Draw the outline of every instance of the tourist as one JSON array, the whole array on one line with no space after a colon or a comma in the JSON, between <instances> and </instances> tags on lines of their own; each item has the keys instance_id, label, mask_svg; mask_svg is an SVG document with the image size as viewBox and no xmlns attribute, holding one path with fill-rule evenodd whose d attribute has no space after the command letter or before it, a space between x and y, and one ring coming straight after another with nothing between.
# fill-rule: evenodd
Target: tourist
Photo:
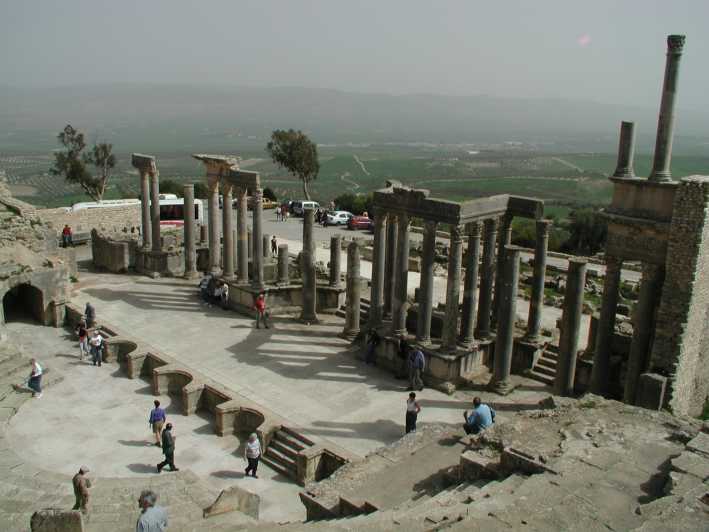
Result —
<instances>
[{"instance_id":1,"label":"tourist","mask_svg":"<svg viewBox=\"0 0 709 532\"><path fill-rule=\"evenodd\" d=\"M216 303L222 302L221 301L223 291L223 289L220 283L221 282L215 282L214 285L212 295L213 293L213 302Z\"/></svg>"},{"instance_id":2,"label":"tourist","mask_svg":"<svg viewBox=\"0 0 709 532\"><path fill-rule=\"evenodd\" d=\"M416 425L418 413L421 411L420 405L416 399L416 392L410 392L406 404L406 410L405 425L406 423L405 433L416 432Z\"/></svg>"},{"instance_id":3,"label":"tourist","mask_svg":"<svg viewBox=\"0 0 709 532\"><path fill-rule=\"evenodd\" d=\"M425 365L425 358L423 353L420 348L416 347L415 349L410 350L408 361L409 377L410 387L407 389L411 391L416 390L423 390L424 386L423 384L422 375Z\"/></svg>"},{"instance_id":4,"label":"tourist","mask_svg":"<svg viewBox=\"0 0 709 532\"><path fill-rule=\"evenodd\" d=\"M224 282L222 285L221 290L221 300L222 308L227 309L228 309L229 295L229 287L228 283Z\"/></svg>"},{"instance_id":5,"label":"tourist","mask_svg":"<svg viewBox=\"0 0 709 532\"><path fill-rule=\"evenodd\" d=\"M75 496L75 504L72 510L81 510L82 513L86 514L89 500L89 493L88 489L91 487L91 483L86 475L89 471L88 467L82 465L77 474L72 479L72 483Z\"/></svg>"},{"instance_id":6,"label":"tourist","mask_svg":"<svg viewBox=\"0 0 709 532\"><path fill-rule=\"evenodd\" d=\"M151 410L149 417L149 422L156 441L155 445L161 448L161 434L166 417L166 414L164 409L160 407L160 401L155 399L154 404L154 409Z\"/></svg>"},{"instance_id":7,"label":"tourist","mask_svg":"<svg viewBox=\"0 0 709 532\"><path fill-rule=\"evenodd\" d=\"M399 340L399 345L397 353L398 363L396 374L396 379L406 379L408 375L407 372L408 366L409 350L409 346L405 338L402 335Z\"/></svg>"},{"instance_id":8,"label":"tourist","mask_svg":"<svg viewBox=\"0 0 709 532\"><path fill-rule=\"evenodd\" d=\"M273 257L277 256L278 250L277 240L275 235L273 235L271 239L271 253Z\"/></svg>"},{"instance_id":9,"label":"tourist","mask_svg":"<svg viewBox=\"0 0 709 532\"><path fill-rule=\"evenodd\" d=\"M80 360L84 361L83 360L84 355L89 355L88 332L84 318L82 318L77 326L75 331L78 337L79 341L80 356Z\"/></svg>"},{"instance_id":10,"label":"tourist","mask_svg":"<svg viewBox=\"0 0 709 532\"><path fill-rule=\"evenodd\" d=\"M94 307L87 301L84 314L87 326L89 329L94 327L95 324L96 314Z\"/></svg>"},{"instance_id":11,"label":"tourist","mask_svg":"<svg viewBox=\"0 0 709 532\"><path fill-rule=\"evenodd\" d=\"M365 358L365 363L368 364L375 365L376 359L376 349L379 344L381 339L376 329L372 328L370 331L367 352Z\"/></svg>"},{"instance_id":12,"label":"tourist","mask_svg":"<svg viewBox=\"0 0 709 532\"><path fill-rule=\"evenodd\" d=\"M172 432L172 423L167 423L162 433L162 451L166 459L157 465L157 472L160 473L165 466L169 465L171 471L179 471L179 469L175 466L174 461L175 438Z\"/></svg>"},{"instance_id":13,"label":"tourist","mask_svg":"<svg viewBox=\"0 0 709 532\"><path fill-rule=\"evenodd\" d=\"M266 310L265 294L262 290L256 299L254 304L254 308L257 314L256 319L256 328L259 329L262 321L266 329L270 328L268 321L268 313Z\"/></svg>"},{"instance_id":14,"label":"tourist","mask_svg":"<svg viewBox=\"0 0 709 532\"><path fill-rule=\"evenodd\" d=\"M72 231L69 225L66 223L62 231L62 246L65 248L71 246L73 247Z\"/></svg>"},{"instance_id":15,"label":"tourist","mask_svg":"<svg viewBox=\"0 0 709 532\"><path fill-rule=\"evenodd\" d=\"M95 329L92 334L90 341L90 346L92 357L92 361L93 365L101 367L102 363L103 355L103 338L100 333L99 329Z\"/></svg>"},{"instance_id":16,"label":"tourist","mask_svg":"<svg viewBox=\"0 0 709 532\"><path fill-rule=\"evenodd\" d=\"M284 220L282 221L287 221L289 219L290 215L290 211L287 209L286 208L284 215Z\"/></svg>"},{"instance_id":17,"label":"tourist","mask_svg":"<svg viewBox=\"0 0 709 532\"><path fill-rule=\"evenodd\" d=\"M245 447L245 457L248 463L248 465L245 471L245 475L248 476L251 471L253 478L258 478L256 474L260 457L262 452L261 444L256 433L251 433Z\"/></svg>"},{"instance_id":18,"label":"tourist","mask_svg":"<svg viewBox=\"0 0 709 532\"><path fill-rule=\"evenodd\" d=\"M281 208L279 205L275 210L277 223L278 222L281 221Z\"/></svg>"},{"instance_id":19,"label":"tourist","mask_svg":"<svg viewBox=\"0 0 709 532\"><path fill-rule=\"evenodd\" d=\"M464 420L465 418L464 431L468 434L478 434L491 426L495 421L495 411L489 405L482 403L480 397L474 397L473 402L473 409L469 416L467 411L464 412Z\"/></svg>"},{"instance_id":20,"label":"tourist","mask_svg":"<svg viewBox=\"0 0 709 532\"><path fill-rule=\"evenodd\" d=\"M34 357L30 361L31 368L31 372L27 382L28 388L32 390L32 396L38 399L42 397L42 393L41 382L42 378L43 370L39 363L38 363Z\"/></svg>"},{"instance_id":21,"label":"tourist","mask_svg":"<svg viewBox=\"0 0 709 532\"><path fill-rule=\"evenodd\" d=\"M201 296L206 303L210 302L209 301L209 294L208 290L211 277L210 275L205 275L201 280L198 286L200 291Z\"/></svg>"},{"instance_id":22,"label":"tourist","mask_svg":"<svg viewBox=\"0 0 709 532\"><path fill-rule=\"evenodd\" d=\"M136 532L164 532L168 526L168 519L166 509L156 506L157 494L150 490L143 490L139 496L138 503L141 513L136 524Z\"/></svg>"}]
</instances>

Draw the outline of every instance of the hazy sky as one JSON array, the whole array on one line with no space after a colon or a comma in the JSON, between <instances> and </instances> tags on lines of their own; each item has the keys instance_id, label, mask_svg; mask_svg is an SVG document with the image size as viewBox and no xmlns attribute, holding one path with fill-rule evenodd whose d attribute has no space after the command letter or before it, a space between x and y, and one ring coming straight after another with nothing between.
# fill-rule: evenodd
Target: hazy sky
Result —
<instances>
[{"instance_id":1,"label":"hazy sky","mask_svg":"<svg viewBox=\"0 0 709 532\"><path fill-rule=\"evenodd\" d=\"M667 33L683 33L688 36L682 65L679 102L682 107L708 110L709 0L661 0L459 0L241 0L0 0L0 83L21 87L114 82L152 82L322 87L371 92L400 93L487 94L517 97L557 97L658 106Z\"/></svg>"}]
</instances>

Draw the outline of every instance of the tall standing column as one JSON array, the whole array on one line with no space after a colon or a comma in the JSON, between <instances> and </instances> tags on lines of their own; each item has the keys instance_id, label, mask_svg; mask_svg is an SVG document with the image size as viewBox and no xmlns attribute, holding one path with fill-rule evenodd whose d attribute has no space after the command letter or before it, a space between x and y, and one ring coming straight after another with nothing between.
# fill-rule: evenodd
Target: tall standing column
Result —
<instances>
[{"instance_id":1,"label":"tall standing column","mask_svg":"<svg viewBox=\"0 0 709 532\"><path fill-rule=\"evenodd\" d=\"M280 244L278 247L278 285L285 285L289 284L289 259L288 244Z\"/></svg>"},{"instance_id":2,"label":"tall standing column","mask_svg":"<svg viewBox=\"0 0 709 532\"><path fill-rule=\"evenodd\" d=\"M183 211L184 217L184 223L183 227L184 233L184 250L185 270L184 274L185 278L193 278L197 276L196 263L196 246L195 223L194 192L194 185L188 184L184 186L184 207Z\"/></svg>"},{"instance_id":3,"label":"tall standing column","mask_svg":"<svg viewBox=\"0 0 709 532\"><path fill-rule=\"evenodd\" d=\"M506 254L505 247L511 244L511 232L512 216L505 214L500 219L498 242L498 247L495 278L495 288L493 293L493 297L491 319L493 328L495 327L498 313L499 298L498 293L497 286L501 283L504 272L504 262Z\"/></svg>"},{"instance_id":4,"label":"tall standing column","mask_svg":"<svg viewBox=\"0 0 709 532\"><path fill-rule=\"evenodd\" d=\"M407 215L399 215L398 224L396 269L395 278L394 295L392 299L392 335L406 335L406 308L408 280L409 242L409 219Z\"/></svg>"},{"instance_id":5,"label":"tall standing column","mask_svg":"<svg viewBox=\"0 0 709 532\"><path fill-rule=\"evenodd\" d=\"M265 260L270 258L271 257L270 246L270 241L271 235L265 233L262 237L262 256L265 263Z\"/></svg>"},{"instance_id":6,"label":"tall standing column","mask_svg":"<svg viewBox=\"0 0 709 532\"><path fill-rule=\"evenodd\" d=\"M232 252L233 259L233 263L235 270L236 270L238 263L237 249L238 245L238 234L236 229L232 229L233 254ZM236 275L234 277L236 280Z\"/></svg>"},{"instance_id":7,"label":"tall standing column","mask_svg":"<svg viewBox=\"0 0 709 532\"><path fill-rule=\"evenodd\" d=\"M657 131L653 167L648 180L662 182L671 180L671 174L670 167L673 138L675 103L680 62L685 40L685 35L668 35L667 40L667 53L662 96Z\"/></svg>"},{"instance_id":8,"label":"tall standing column","mask_svg":"<svg viewBox=\"0 0 709 532\"><path fill-rule=\"evenodd\" d=\"M422 344L429 344L431 339L430 336L432 315L433 295L433 279L436 248L435 250L437 222L427 220L424 225L424 231L422 255L420 278L418 308L417 331L417 341Z\"/></svg>"},{"instance_id":9,"label":"tall standing column","mask_svg":"<svg viewBox=\"0 0 709 532\"><path fill-rule=\"evenodd\" d=\"M634 154L635 132L635 122L622 121L621 124L618 153L617 165L613 177L631 178L635 177L634 170Z\"/></svg>"},{"instance_id":10,"label":"tall standing column","mask_svg":"<svg viewBox=\"0 0 709 532\"><path fill-rule=\"evenodd\" d=\"M464 286L462 316L459 339L462 346L469 348L474 344L474 333L475 317L477 302L477 287L480 255L481 227L481 222L472 223L470 232L468 236L468 249L465 266L466 268Z\"/></svg>"},{"instance_id":11,"label":"tall standing column","mask_svg":"<svg viewBox=\"0 0 709 532\"><path fill-rule=\"evenodd\" d=\"M386 218L386 213L377 209L374 213L374 235L373 246L372 267L371 288L369 316L369 327L374 328L380 326L383 318L384 302L385 252L386 238L385 234Z\"/></svg>"},{"instance_id":12,"label":"tall standing column","mask_svg":"<svg viewBox=\"0 0 709 532\"><path fill-rule=\"evenodd\" d=\"M237 190L237 257L238 283L243 284L248 283L248 261L249 259L247 227L247 213L248 209L247 202L247 191L244 187Z\"/></svg>"},{"instance_id":13,"label":"tall standing column","mask_svg":"<svg viewBox=\"0 0 709 532\"><path fill-rule=\"evenodd\" d=\"M219 207L219 181L216 179L208 179L208 211L209 219L208 223L209 235L209 272L213 274L218 274L220 265L220 240Z\"/></svg>"},{"instance_id":14,"label":"tall standing column","mask_svg":"<svg viewBox=\"0 0 709 532\"><path fill-rule=\"evenodd\" d=\"M614 332L622 265L622 261L612 256L607 256L604 288L599 319L591 381L591 392L600 395L605 395L608 391L608 387L612 341Z\"/></svg>"},{"instance_id":15,"label":"tall standing column","mask_svg":"<svg viewBox=\"0 0 709 532\"><path fill-rule=\"evenodd\" d=\"M336 235L331 237L330 244L330 257L329 280L329 285L338 289L341 285L341 235Z\"/></svg>"},{"instance_id":16,"label":"tall standing column","mask_svg":"<svg viewBox=\"0 0 709 532\"><path fill-rule=\"evenodd\" d=\"M462 237L463 231L463 226L457 225L451 226L450 239L446 296L445 320L443 330L442 349L448 351L455 351L457 347L460 293L463 241Z\"/></svg>"},{"instance_id":17,"label":"tall standing column","mask_svg":"<svg viewBox=\"0 0 709 532\"><path fill-rule=\"evenodd\" d=\"M223 182L222 185L223 205L222 212L222 223L223 257L222 255L223 267L223 277L231 281L234 277L234 243L233 239L232 188L231 184Z\"/></svg>"},{"instance_id":18,"label":"tall standing column","mask_svg":"<svg viewBox=\"0 0 709 532\"><path fill-rule=\"evenodd\" d=\"M520 248L510 245L505 247L504 268L502 280L498 286L499 296L498 319L494 352L494 372L490 385L494 391L503 395L509 393L513 388L510 378L513 347L519 272L519 264Z\"/></svg>"},{"instance_id":19,"label":"tall standing column","mask_svg":"<svg viewBox=\"0 0 709 532\"><path fill-rule=\"evenodd\" d=\"M140 169L141 185L141 218L143 245L143 250L148 250L152 248L151 208L150 207L150 177L149 172L142 169Z\"/></svg>"},{"instance_id":20,"label":"tall standing column","mask_svg":"<svg viewBox=\"0 0 709 532\"><path fill-rule=\"evenodd\" d=\"M258 188L252 192L253 202L253 221L252 219L253 243L252 264L253 272L252 285L255 289L260 290L264 288L264 271L263 267L264 261L263 255L262 222L262 190Z\"/></svg>"},{"instance_id":21,"label":"tall standing column","mask_svg":"<svg viewBox=\"0 0 709 532\"><path fill-rule=\"evenodd\" d=\"M555 375L554 390L556 395L573 396L576 364L579 348L579 336L584 297L584 291L586 276L587 260L580 258L570 258L568 265L567 279L562 318L562 327L559 345L559 353L557 370Z\"/></svg>"},{"instance_id":22,"label":"tall standing column","mask_svg":"<svg viewBox=\"0 0 709 532\"><path fill-rule=\"evenodd\" d=\"M392 214L388 214L386 252L384 281L383 285L384 295L384 317L390 317L392 313L396 271L397 242L398 232L398 218Z\"/></svg>"},{"instance_id":23,"label":"tall standing column","mask_svg":"<svg viewBox=\"0 0 709 532\"><path fill-rule=\"evenodd\" d=\"M360 253L358 244L355 241L349 244L347 252L347 258L346 317L346 321L342 336L351 340L357 337L360 331L361 282L360 279Z\"/></svg>"},{"instance_id":24,"label":"tall standing column","mask_svg":"<svg viewBox=\"0 0 709 532\"><path fill-rule=\"evenodd\" d=\"M541 320L542 316L544 293L548 243L551 221L547 220L537 220L536 225L536 236L534 260L533 279L528 318L527 329L525 337L526 341L534 343L539 342L540 338Z\"/></svg>"},{"instance_id":25,"label":"tall standing column","mask_svg":"<svg viewBox=\"0 0 709 532\"><path fill-rule=\"evenodd\" d=\"M490 329L491 319L492 294L494 278L494 263L495 249L498 225L498 219L489 219L484 221L484 229L483 252L479 290L479 306L477 319L476 336L482 340L487 340L491 338Z\"/></svg>"},{"instance_id":26,"label":"tall standing column","mask_svg":"<svg viewBox=\"0 0 709 532\"><path fill-rule=\"evenodd\" d=\"M152 240L152 248L153 252L160 252L162 248L161 242L160 219L159 186L159 175L156 169L155 171L150 173L150 185L151 207L151 218Z\"/></svg>"},{"instance_id":27,"label":"tall standing column","mask_svg":"<svg viewBox=\"0 0 709 532\"><path fill-rule=\"evenodd\" d=\"M646 263L643 267L639 298L635 310L633 320L633 335L625 380L624 401L631 404L635 404L638 382L641 374L648 371L654 325L654 317L659 295L661 290L664 275L662 267Z\"/></svg>"},{"instance_id":28,"label":"tall standing column","mask_svg":"<svg viewBox=\"0 0 709 532\"><path fill-rule=\"evenodd\" d=\"M317 321L316 306L317 292L315 266L315 244L313 238L314 212L312 208L304 210L303 219L303 238L302 265L302 280L303 286L302 301L303 307L301 315L301 319L308 323Z\"/></svg>"}]
</instances>

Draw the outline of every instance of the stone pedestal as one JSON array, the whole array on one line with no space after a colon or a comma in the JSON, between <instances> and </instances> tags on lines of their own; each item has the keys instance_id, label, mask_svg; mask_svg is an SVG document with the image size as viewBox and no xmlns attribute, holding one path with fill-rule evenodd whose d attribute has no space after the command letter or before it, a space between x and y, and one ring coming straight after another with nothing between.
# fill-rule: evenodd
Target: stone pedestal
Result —
<instances>
[{"instance_id":1,"label":"stone pedestal","mask_svg":"<svg viewBox=\"0 0 709 532\"><path fill-rule=\"evenodd\" d=\"M394 290L394 296L392 300L392 335L401 335L406 334L406 308L405 303L407 303L409 243L409 231L410 229L408 216L404 215L398 215L398 223L396 271Z\"/></svg>"},{"instance_id":2,"label":"stone pedestal","mask_svg":"<svg viewBox=\"0 0 709 532\"><path fill-rule=\"evenodd\" d=\"M184 223L183 227L184 233L184 251L185 269L184 276L188 279L194 278L198 276L196 265L197 260L196 253L195 230L194 188L193 184L184 185Z\"/></svg>"},{"instance_id":3,"label":"stone pedestal","mask_svg":"<svg viewBox=\"0 0 709 532\"><path fill-rule=\"evenodd\" d=\"M468 249L465 264L466 271L465 275L461 324L459 340L461 345L465 348L470 348L475 344L474 335L474 330L477 301L477 289L480 254L480 245L482 225L480 222L474 222L471 226L470 232L468 236Z\"/></svg>"},{"instance_id":4,"label":"stone pedestal","mask_svg":"<svg viewBox=\"0 0 709 532\"><path fill-rule=\"evenodd\" d=\"M446 295L446 302L445 319L441 349L448 352L455 351L457 346L461 275L462 257L462 238L463 226L451 226L450 243L448 261L448 269Z\"/></svg>"},{"instance_id":5,"label":"stone pedestal","mask_svg":"<svg viewBox=\"0 0 709 532\"><path fill-rule=\"evenodd\" d=\"M228 280L234 280L234 250L232 212L232 186L227 183L222 183L222 190L223 205L222 212L222 224L223 254L222 258L223 264L223 277Z\"/></svg>"},{"instance_id":6,"label":"stone pedestal","mask_svg":"<svg viewBox=\"0 0 709 532\"><path fill-rule=\"evenodd\" d=\"M603 295L599 319L591 381L591 392L600 395L604 395L608 392L610 361L618 300L621 275L622 262L615 257L607 256Z\"/></svg>"},{"instance_id":7,"label":"stone pedestal","mask_svg":"<svg viewBox=\"0 0 709 532\"><path fill-rule=\"evenodd\" d=\"M247 217L247 194L246 189L240 188L237 192L237 268L238 283L243 284L248 283L248 277L249 247L250 243L248 238Z\"/></svg>"},{"instance_id":8,"label":"stone pedestal","mask_svg":"<svg viewBox=\"0 0 709 532\"><path fill-rule=\"evenodd\" d=\"M544 294L548 241L551 222L547 220L538 220L536 223L536 237L534 261L533 280L530 302L526 335L525 334L525 341L532 343L540 342L540 334Z\"/></svg>"},{"instance_id":9,"label":"stone pedestal","mask_svg":"<svg viewBox=\"0 0 709 532\"><path fill-rule=\"evenodd\" d=\"M396 266L398 227L398 218L390 213L388 217L387 228L385 270L383 287L384 293L384 317L391 317L392 311L392 303L394 295L395 279L397 270Z\"/></svg>"},{"instance_id":10,"label":"stone pedestal","mask_svg":"<svg viewBox=\"0 0 709 532\"><path fill-rule=\"evenodd\" d=\"M498 318L494 358L494 373L489 385L492 391L504 395L510 393L513 389L513 385L510 379L514 336L514 324L516 312L516 303L518 288L520 247L508 245L504 249L505 253L504 262L505 266L501 284L497 286L499 297Z\"/></svg>"},{"instance_id":11,"label":"stone pedestal","mask_svg":"<svg viewBox=\"0 0 709 532\"><path fill-rule=\"evenodd\" d=\"M289 284L289 259L288 244L280 244L278 247L278 281L277 281L279 285L285 285Z\"/></svg>"},{"instance_id":12,"label":"stone pedestal","mask_svg":"<svg viewBox=\"0 0 709 532\"><path fill-rule=\"evenodd\" d=\"M568 267L566 288L562 318L562 327L559 345L559 354L554 386L554 391L556 395L573 396L577 356L579 349L579 336L584 296L584 290L586 275L587 259L570 258Z\"/></svg>"},{"instance_id":13,"label":"stone pedestal","mask_svg":"<svg viewBox=\"0 0 709 532\"><path fill-rule=\"evenodd\" d=\"M358 244L355 241L348 245L347 254L347 274L346 311L346 321L342 336L350 340L356 338L360 331L361 282L360 275L360 253Z\"/></svg>"},{"instance_id":14,"label":"stone pedestal","mask_svg":"<svg viewBox=\"0 0 709 532\"><path fill-rule=\"evenodd\" d=\"M341 285L341 235L336 235L331 237L330 242L330 252L329 275L329 286L339 288Z\"/></svg>"},{"instance_id":15,"label":"stone pedestal","mask_svg":"<svg viewBox=\"0 0 709 532\"><path fill-rule=\"evenodd\" d=\"M416 338L418 343L423 344L429 344L431 339L431 330L433 287L433 277L436 249L435 249L437 222L426 221L424 227L423 250L418 298L417 334Z\"/></svg>"},{"instance_id":16,"label":"stone pedestal","mask_svg":"<svg viewBox=\"0 0 709 532\"><path fill-rule=\"evenodd\" d=\"M479 306L477 318L476 335L477 339L486 340L491 339L491 324L490 319L491 315L493 283L495 274L494 269L495 251L498 223L497 219L490 219L484 221L483 253L479 289Z\"/></svg>"},{"instance_id":17,"label":"stone pedestal","mask_svg":"<svg viewBox=\"0 0 709 532\"><path fill-rule=\"evenodd\" d=\"M301 267L303 288L302 301L303 306L301 316L301 320L307 323L312 323L317 321L316 307L316 287L315 254L315 244L313 238L314 214L313 209L305 209L303 217L303 250L301 255L302 259Z\"/></svg>"}]
</instances>

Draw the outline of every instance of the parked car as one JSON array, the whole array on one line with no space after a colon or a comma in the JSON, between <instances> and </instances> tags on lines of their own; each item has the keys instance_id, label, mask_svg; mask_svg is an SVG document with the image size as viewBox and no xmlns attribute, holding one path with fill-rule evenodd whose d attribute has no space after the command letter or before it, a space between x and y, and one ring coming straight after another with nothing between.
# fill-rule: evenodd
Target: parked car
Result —
<instances>
[{"instance_id":1,"label":"parked car","mask_svg":"<svg viewBox=\"0 0 709 532\"><path fill-rule=\"evenodd\" d=\"M262 209L274 209L277 205L277 203L267 198L262 198ZM253 196L249 196L247 200L247 210L253 210L254 203ZM236 208L238 204L238 200L234 200L234 205Z\"/></svg>"},{"instance_id":2,"label":"parked car","mask_svg":"<svg viewBox=\"0 0 709 532\"><path fill-rule=\"evenodd\" d=\"M350 230L362 230L360 229L370 230L373 224L372 220L368 217L364 216L352 216L349 220L347 225Z\"/></svg>"},{"instance_id":3,"label":"parked car","mask_svg":"<svg viewBox=\"0 0 709 532\"><path fill-rule=\"evenodd\" d=\"M332 225L347 225L349 221L353 216L351 212L345 211L331 211L327 213L326 218L324 224L325 226Z\"/></svg>"},{"instance_id":4,"label":"parked car","mask_svg":"<svg viewBox=\"0 0 709 532\"><path fill-rule=\"evenodd\" d=\"M317 202L313 201L294 201L292 205L292 211L294 215L299 216L303 216L304 210L308 208L315 210L313 211L319 210L320 206Z\"/></svg>"}]
</instances>

